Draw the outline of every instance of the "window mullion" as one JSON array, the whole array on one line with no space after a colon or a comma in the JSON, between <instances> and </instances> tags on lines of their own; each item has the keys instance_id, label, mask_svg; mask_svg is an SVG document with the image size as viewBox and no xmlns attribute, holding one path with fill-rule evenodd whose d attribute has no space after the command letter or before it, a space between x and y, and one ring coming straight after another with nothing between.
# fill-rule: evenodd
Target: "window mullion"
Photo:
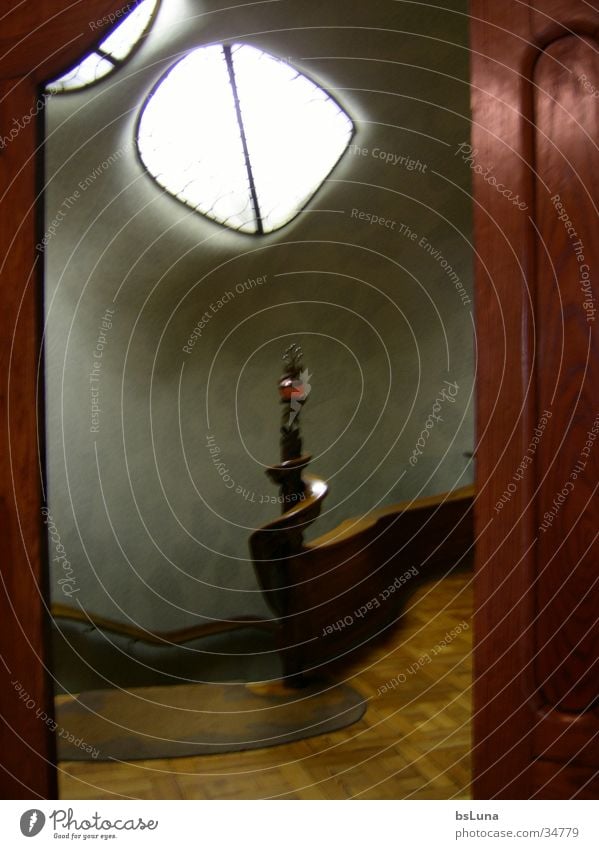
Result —
<instances>
[{"instance_id":1,"label":"window mullion","mask_svg":"<svg viewBox=\"0 0 599 849\"><path fill-rule=\"evenodd\" d=\"M245 162L252 201L256 222L256 232L261 235L264 233L262 219L256 189L243 122L233 63L231 45L223 45L223 50L228 70L234 101L239 130L244 154Z\"/></svg>"}]
</instances>

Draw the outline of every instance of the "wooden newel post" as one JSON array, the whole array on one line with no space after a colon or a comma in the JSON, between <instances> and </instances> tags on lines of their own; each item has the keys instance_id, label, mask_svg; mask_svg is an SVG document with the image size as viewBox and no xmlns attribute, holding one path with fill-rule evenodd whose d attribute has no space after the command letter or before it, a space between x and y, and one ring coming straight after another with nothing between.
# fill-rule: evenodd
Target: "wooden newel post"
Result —
<instances>
[{"instance_id":1,"label":"wooden newel post","mask_svg":"<svg viewBox=\"0 0 599 849\"><path fill-rule=\"evenodd\" d=\"M281 448L281 459L280 463L267 469L266 473L275 484L279 486L283 512L305 497L306 485L302 478L302 473L311 460L311 455L302 453L302 444L299 421L301 410L308 397L311 388L309 382L310 376L302 361L303 353L300 345L292 344L284 353L285 370L279 381L278 385L282 408L280 448Z\"/></svg>"}]
</instances>

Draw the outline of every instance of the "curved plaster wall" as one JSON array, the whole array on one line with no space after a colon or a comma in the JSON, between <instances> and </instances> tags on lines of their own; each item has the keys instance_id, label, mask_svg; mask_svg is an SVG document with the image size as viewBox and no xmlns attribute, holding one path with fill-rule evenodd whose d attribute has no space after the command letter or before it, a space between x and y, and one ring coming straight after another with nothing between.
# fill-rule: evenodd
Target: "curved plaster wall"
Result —
<instances>
[{"instance_id":1,"label":"curved plaster wall","mask_svg":"<svg viewBox=\"0 0 599 849\"><path fill-rule=\"evenodd\" d=\"M311 395L302 415L305 449L313 454L313 470L330 481L330 497L317 531L382 504L461 486L471 482L472 416L473 351L470 169L456 150L470 136L466 2L450 2L445 10L410 4L355 0L252 3L228 9L214 1L163 0L154 29L123 69L84 91L52 97L46 111L46 245L46 375L49 507L72 571L72 583L65 583L64 561L52 561L53 600L154 629L170 629L246 613L268 614L248 560L247 534L278 511L264 467L278 459L279 410L276 388L282 350L292 341L301 342L311 374ZM233 39L253 44L288 60L334 94L357 125L353 145L304 212L279 232L260 238L233 233L191 211L161 190L142 168L133 143L141 103L170 64L196 45ZM206 445L217 445L229 479L223 480ZM437 415L421 453L414 453L433 408Z\"/></svg>"}]
</instances>

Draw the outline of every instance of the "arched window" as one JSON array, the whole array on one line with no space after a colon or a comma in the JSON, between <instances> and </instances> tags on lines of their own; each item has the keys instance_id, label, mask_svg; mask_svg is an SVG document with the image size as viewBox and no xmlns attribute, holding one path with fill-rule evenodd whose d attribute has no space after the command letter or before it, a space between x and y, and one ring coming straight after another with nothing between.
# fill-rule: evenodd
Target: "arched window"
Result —
<instances>
[{"instance_id":1,"label":"arched window","mask_svg":"<svg viewBox=\"0 0 599 849\"><path fill-rule=\"evenodd\" d=\"M197 48L173 66L155 88L142 109L138 127L137 142L141 160L152 177L172 196L212 219L239 232L263 234L277 230L294 218L321 186L346 149L354 132L352 121L336 101L319 86L284 61L251 46L234 42Z\"/></svg>"},{"instance_id":2,"label":"arched window","mask_svg":"<svg viewBox=\"0 0 599 849\"><path fill-rule=\"evenodd\" d=\"M110 34L99 43L95 50L67 73L47 85L46 89L53 94L81 89L101 79L123 63L150 28L157 10L158 0L143 0L138 3L131 3L118 14L113 16L115 22L121 20Z\"/></svg>"}]
</instances>

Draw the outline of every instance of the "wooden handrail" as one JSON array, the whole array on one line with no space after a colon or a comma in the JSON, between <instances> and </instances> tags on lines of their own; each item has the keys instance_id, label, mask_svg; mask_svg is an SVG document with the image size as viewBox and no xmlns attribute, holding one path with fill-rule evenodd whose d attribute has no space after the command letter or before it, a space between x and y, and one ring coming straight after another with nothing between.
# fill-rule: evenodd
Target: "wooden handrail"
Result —
<instances>
[{"instance_id":1,"label":"wooden handrail","mask_svg":"<svg viewBox=\"0 0 599 849\"><path fill-rule=\"evenodd\" d=\"M304 530L318 517L327 489L326 482L306 475L306 498L252 534L250 540L255 570L266 599L279 618L279 645L287 681L292 686L301 685L305 678L321 674L347 661L353 651L381 635L398 621L406 596L420 579L439 567L450 568L465 560L474 543L473 509L475 490L472 486L420 499L405 501L383 507L364 516L347 520L308 544L303 541Z\"/></svg>"},{"instance_id":2,"label":"wooden handrail","mask_svg":"<svg viewBox=\"0 0 599 849\"><path fill-rule=\"evenodd\" d=\"M330 546L343 542L349 537L374 526L382 519L391 516L398 516L409 512L413 514L419 511L429 510L434 507L442 509L444 505L459 501L473 501L475 492L474 484L459 489L428 497L408 500L383 507L359 517L342 521L337 527L306 544L306 549L312 549Z\"/></svg>"},{"instance_id":3,"label":"wooden handrail","mask_svg":"<svg viewBox=\"0 0 599 849\"><path fill-rule=\"evenodd\" d=\"M276 623L271 620L255 616L236 617L229 620L219 620L178 630L155 632L105 617L66 605L60 604L52 604L51 609L52 618L60 618L83 623L100 630L110 631L143 642L156 645L180 645L200 638L240 629L246 627L256 627L271 631L276 630Z\"/></svg>"}]
</instances>

